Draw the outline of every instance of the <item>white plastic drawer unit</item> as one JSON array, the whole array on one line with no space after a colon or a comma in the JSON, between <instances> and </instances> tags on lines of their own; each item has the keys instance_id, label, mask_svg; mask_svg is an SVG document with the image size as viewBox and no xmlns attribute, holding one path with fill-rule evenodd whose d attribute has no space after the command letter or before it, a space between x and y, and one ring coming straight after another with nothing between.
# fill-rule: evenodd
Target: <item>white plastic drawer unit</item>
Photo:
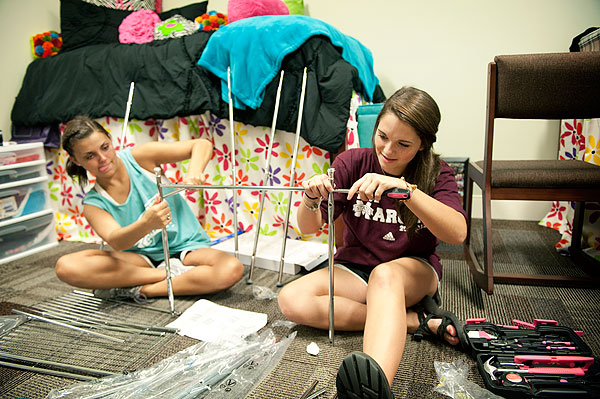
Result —
<instances>
[{"instance_id":1,"label":"white plastic drawer unit","mask_svg":"<svg viewBox=\"0 0 600 399\"><path fill-rule=\"evenodd\" d=\"M30 144L11 145L5 146L0 146L0 166L6 166L32 162L41 160L44 161L45 157L43 143L32 143Z\"/></svg>"},{"instance_id":2,"label":"white plastic drawer unit","mask_svg":"<svg viewBox=\"0 0 600 399\"><path fill-rule=\"evenodd\" d=\"M0 221L10 218L16 218L39 212L49 207L49 195L47 185L48 176L44 174L43 176L30 179L13 181L9 183L0 184Z\"/></svg>"},{"instance_id":3,"label":"white plastic drawer unit","mask_svg":"<svg viewBox=\"0 0 600 399\"><path fill-rule=\"evenodd\" d=\"M10 165L0 166L0 184L10 183L16 181L42 177L47 175L45 168L45 160L35 160L22 163Z\"/></svg>"},{"instance_id":4,"label":"white plastic drawer unit","mask_svg":"<svg viewBox=\"0 0 600 399\"><path fill-rule=\"evenodd\" d=\"M54 214L50 208L38 213L17 218L6 220L0 222L0 264L8 262L25 256L57 245L56 233L54 219Z\"/></svg>"}]
</instances>

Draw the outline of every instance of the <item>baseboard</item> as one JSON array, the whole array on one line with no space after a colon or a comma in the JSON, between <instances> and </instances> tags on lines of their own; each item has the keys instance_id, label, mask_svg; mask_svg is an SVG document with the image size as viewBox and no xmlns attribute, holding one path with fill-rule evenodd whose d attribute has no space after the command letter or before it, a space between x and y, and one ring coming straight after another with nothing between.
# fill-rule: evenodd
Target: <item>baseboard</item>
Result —
<instances>
[{"instance_id":1,"label":"baseboard","mask_svg":"<svg viewBox=\"0 0 600 399\"><path fill-rule=\"evenodd\" d=\"M552 203L551 201L519 201L497 200L492 200L492 219L513 220L539 221L550 211ZM473 201L472 218L482 218L482 195L473 195Z\"/></svg>"}]
</instances>

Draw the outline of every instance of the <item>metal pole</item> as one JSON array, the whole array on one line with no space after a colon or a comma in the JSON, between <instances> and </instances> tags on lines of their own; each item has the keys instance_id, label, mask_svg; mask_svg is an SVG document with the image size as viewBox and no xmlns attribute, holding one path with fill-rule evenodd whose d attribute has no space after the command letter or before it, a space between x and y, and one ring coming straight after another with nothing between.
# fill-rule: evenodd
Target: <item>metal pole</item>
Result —
<instances>
[{"instance_id":1,"label":"metal pole","mask_svg":"<svg viewBox=\"0 0 600 399\"><path fill-rule=\"evenodd\" d=\"M171 314L175 315L174 304L174 297L172 283L172 275L170 265L169 245L168 241L168 237L166 227L162 227L162 240L166 274L167 285L168 291L168 297L170 308ZM154 169L159 197L161 201L164 200L162 187L161 184L162 169L159 167L155 167Z\"/></svg>"},{"instance_id":2,"label":"metal pole","mask_svg":"<svg viewBox=\"0 0 600 399\"><path fill-rule=\"evenodd\" d=\"M114 316L94 309L89 306L85 306L81 307L77 304L69 300L65 301L64 298L59 297L50 302L38 304L37 308L50 311L59 312L69 312L85 320L86 319L108 325L135 328L141 330L157 331L164 332L177 333L179 329L159 326L135 324L115 318Z\"/></svg>"},{"instance_id":3,"label":"metal pole","mask_svg":"<svg viewBox=\"0 0 600 399\"><path fill-rule=\"evenodd\" d=\"M60 377L79 380L86 381L91 381L97 379L97 377L93 377L77 374L48 369L14 363L0 361L0 366L6 367L10 367L23 370Z\"/></svg>"},{"instance_id":4,"label":"metal pole","mask_svg":"<svg viewBox=\"0 0 600 399\"><path fill-rule=\"evenodd\" d=\"M63 320L63 321L68 322L76 326L97 329L103 329L127 333L148 335L161 336L165 335L165 332L161 332L126 326L118 325L97 320L83 316L78 317L70 314L66 314L59 311L44 309L39 309L34 307L30 309L43 316L53 319Z\"/></svg>"},{"instance_id":5,"label":"metal pole","mask_svg":"<svg viewBox=\"0 0 600 399\"><path fill-rule=\"evenodd\" d=\"M334 246L335 242L334 221L334 201L333 192L330 192L328 196L328 237L329 273L329 289L328 293L329 297L329 338L333 347L334 344ZM334 175L335 169L330 167L327 171L330 183L334 188Z\"/></svg>"},{"instance_id":6,"label":"metal pole","mask_svg":"<svg viewBox=\"0 0 600 399\"><path fill-rule=\"evenodd\" d=\"M171 184L161 184L161 188L173 188L177 190L164 194L163 199L167 198L187 189L230 189L235 187L238 190L254 190L252 191L260 190L283 191L304 191L305 189L301 186L292 187L288 186L271 186L261 185L245 186L237 185L239 186L225 185L207 185ZM333 193L348 193L350 189L334 189Z\"/></svg>"},{"instance_id":7,"label":"metal pole","mask_svg":"<svg viewBox=\"0 0 600 399\"><path fill-rule=\"evenodd\" d=\"M228 95L229 107L229 117L231 137L231 154L232 172L233 198L232 200L233 210L234 238L234 256L239 259L238 238L237 206L238 206L237 190L235 190L236 182L236 171L235 148L235 133L233 115L233 105L231 87L231 70L229 66L227 69Z\"/></svg>"},{"instance_id":8,"label":"metal pole","mask_svg":"<svg viewBox=\"0 0 600 399\"><path fill-rule=\"evenodd\" d=\"M126 306L139 308L152 311L169 314L173 316L178 316L181 314L176 311L174 313L165 309L158 308L145 305L140 305L136 303L112 299L104 300L94 297L92 293L81 291L75 290L72 292L76 295L85 296L88 301L99 303L106 301L111 302L117 305L122 305Z\"/></svg>"},{"instance_id":9,"label":"metal pole","mask_svg":"<svg viewBox=\"0 0 600 399\"><path fill-rule=\"evenodd\" d=\"M267 184L267 180L272 173L270 171L270 164L272 156L272 149L276 128L276 124L280 100L281 91L284 75L284 70L282 70L280 76L276 98L273 120L270 135L270 140L267 147L267 156L265 164L265 169L263 181ZM259 212L257 221L254 241L248 277L247 280L247 284L253 284L252 278L255 264L255 260L263 212L265 196L266 198L265 190L259 191L260 201Z\"/></svg>"},{"instance_id":10,"label":"metal pole","mask_svg":"<svg viewBox=\"0 0 600 399\"><path fill-rule=\"evenodd\" d=\"M114 373L102 370L66 364L64 363L54 362L45 360L16 355L11 353L5 352L0 352L0 359L25 362L61 368L61 369L66 370L90 374L97 376L106 376L113 375Z\"/></svg>"},{"instance_id":11,"label":"metal pole","mask_svg":"<svg viewBox=\"0 0 600 399\"><path fill-rule=\"evenodd\" d=\"M134 84L133 80L130 84L130 88L127 102L126 106L126 110L124 118L124 122L122 131L121 138L120 148L122 149L123 147L123 143L127 130L130 111L132 105L132 101L134 89Z\"/></svg>"},{"instance_id":12,"label":"metal pole","mask_svg":"<svg viewBox=\"0 0 600 399\"><path fill-rule=\"evenodd\" d=\"M20 311L13 308L13 313L24 315L30 318L46 322L64 327L89 334L101 337L115 342L124 343L126 340L115 338L104 334L96 333L98 332L89 331L85 329L73 326L69 324L60 322L46 318L38 316L25 312Z\"/></svg>"},{"instance_id":13,"label":"metal pole","mask_svg":"<svg viewBox=\"0 0 600 399\"><path fill-rule=\"evenodd\" d=\"M297 156L303 110L306 87L307 73L307 68L305 67L303 71L303 75L302 84L297 122L294 150L293 152L290 176L290 187L294 187L295 181L295 176L296 160ZM288 204L286 214L283 236L283 241L280 259L279 273L277 285L278 287L282 287L282 278L286 245L289 220L293 192L290 192L288 199Z\"/></svg>"}]
</instances>

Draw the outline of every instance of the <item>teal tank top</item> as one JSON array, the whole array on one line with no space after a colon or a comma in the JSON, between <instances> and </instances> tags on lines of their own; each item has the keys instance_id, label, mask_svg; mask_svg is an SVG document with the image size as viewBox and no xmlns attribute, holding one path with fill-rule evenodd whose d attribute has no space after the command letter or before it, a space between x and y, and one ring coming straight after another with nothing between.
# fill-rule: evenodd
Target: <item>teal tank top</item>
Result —
<instances>
[{"instance_id":1,"label":"teal tank top","mask_svg":"<svg viewBox=\"0 0 600 399\"><path fill-rule=\"evenodd\" d=\"M84 204L95 206L110 213L119 224L123 227L131 224L140 218L146 209L152 205L158 193L155 176L140 166L132 155L130 149L124 149L117 154L123 162L129 175L131 189L126 200L122 205L118 203L101 187L97 183L84 199ZM170 253L174 254L187 250L210 247L210 239L193 213L189 206L181 196L177 194L166 198L172 213L172 222L166 227ZM141 239L132 247L125 251L139 253L145 255L156 261L162 261L164 257L162 242L162 229L158 229L151 232ZM163 189L164 195L174 189Z\"/></svg>"}]
</instances>

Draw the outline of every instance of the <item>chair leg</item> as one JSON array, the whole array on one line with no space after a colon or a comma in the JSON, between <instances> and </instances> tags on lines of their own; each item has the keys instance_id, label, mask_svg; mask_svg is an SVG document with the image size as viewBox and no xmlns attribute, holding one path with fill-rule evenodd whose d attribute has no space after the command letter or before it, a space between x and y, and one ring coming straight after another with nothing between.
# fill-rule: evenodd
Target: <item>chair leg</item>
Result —
<instances>
[{"instance_id":1,"label":"chair leg","mask_svg":"<svg viewBox=\"0 0 600 399\"><path fill-rule=\"evenodd\" d=\"M467 177L465 189L467 224L468 228L466 237L463 246L465 258L469 267L471 273L475 282L478 286L489 294L493 294L493 274L491 277L487 272L487 268L484 270L478 261L471 247L472 212L472 202L473 180ZM490 220L490 232L491 230L491 218ZM486 236L485 229L484 231L484 237ZM484 200L484 210L485 208L485 198ZM484 252L485 250L485 243L484 245ZM490 253L491 251L491 244L490 246ZM489 235L491 238L491 233Z\"/></svg>"},{"instance_id":2,"label":"chair leg","mask_svg":"<svg viewBox=\"0 0 600 399\"><path fill-rule=\"evenodd\" d=\"M494 281L493 262L492 228L491 207L491 195L485 191L482 196L483 212L483 255L484 259L483 264L483 270L486 280L486 287L482 287L488 294L492 294Z\"/></svg>"},{"instance_id":3,"label":"chair leg","mask_svg":"<svg viewBox=\"0 0 600 399\"><path fill-rule=\"evenodd\" d=\"M581 246L583 225L584 224L585 202L575 202L575 210L572 231L572 236L570 252L573 262L583 269L588 275L598 276L600 268L599 269L600 263L582 250Z\"/></svg>"}]
</instances>

